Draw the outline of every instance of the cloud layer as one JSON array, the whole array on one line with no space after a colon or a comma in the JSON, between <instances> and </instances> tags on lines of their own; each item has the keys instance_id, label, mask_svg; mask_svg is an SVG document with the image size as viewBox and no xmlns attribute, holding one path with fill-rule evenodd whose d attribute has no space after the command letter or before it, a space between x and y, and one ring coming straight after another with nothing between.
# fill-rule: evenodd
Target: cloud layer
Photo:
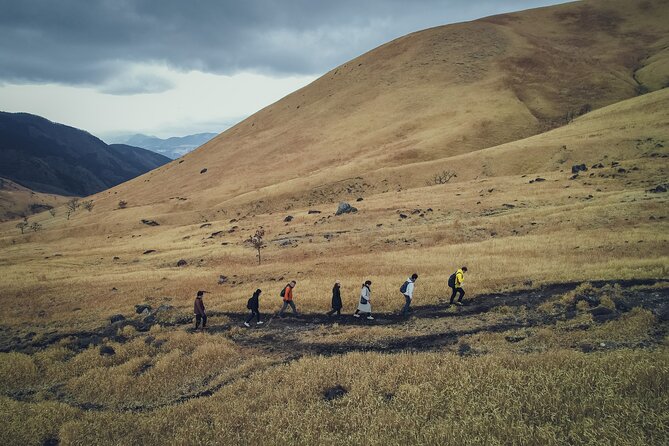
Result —
<instances>
[{"instance_id":1,"label":"cloud layer","mask_svg":"<svg viewBox=\"0 0 669 446\"><path fill-rule=\"evenodd\" d=\"M235 1L221 0L63 0L0 0L0 81L15 83L53 83L91 87L110 94L162 93L172 87L170 80L154 73L131 71L138 65L164 65L173 70L202 72L230 75L242 72L254 72L274 76L305 75L319 74L395 37L427 27L475 18L480 16L555 3L549 0L416 0L411 2L396 0L342 0L334 1L290 0L283 1L265 0Z\"/></svg>"}]
</instances>

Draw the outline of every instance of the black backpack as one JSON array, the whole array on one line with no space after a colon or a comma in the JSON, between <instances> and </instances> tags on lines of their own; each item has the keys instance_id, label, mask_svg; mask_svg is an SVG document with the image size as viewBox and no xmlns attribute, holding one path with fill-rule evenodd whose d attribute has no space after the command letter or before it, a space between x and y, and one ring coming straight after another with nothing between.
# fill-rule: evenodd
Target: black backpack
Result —
<instances>
[{"instance_id":1,"label":"black backpack","mask_svg":"<svg viewBox=\"0 0 669 446\"><path fill-rule=\"evenodd\" d=\"M448 282L448 286L452 288L455 288L456 274L458 273L454 273L449 277Z\"/></svg>"},{"instance_id":2,"label":"black backpack","mask_svg":"<svg viewBox=\"0 0 669 446\"><path fill-rule=\"evenodd\" d=\"M252 302L253 298L252 297L248 299L247 304L247 309L252 309Z\"/></svg>"},{"instance_id":3,"label":"black backpack","mask_svg":"<svg viewBox=\"0 0 669 446\"><path fill-rule=\"evenodd\" d=\"M400 288L400 292L403 294L405 294L407 290L407 287L409 282L407 281L406 280Z\"/></svg>"},{"instance_id":4,"label":"black backpack","mask_svg":"<svg viewBox=\"0 0 669 446\"><path fill-rule=\"evenodd\" d=\"M281 298L285 297L286 288L289 286L287 285L281 290L280 295Z\"/></svg>"}]
</instances>

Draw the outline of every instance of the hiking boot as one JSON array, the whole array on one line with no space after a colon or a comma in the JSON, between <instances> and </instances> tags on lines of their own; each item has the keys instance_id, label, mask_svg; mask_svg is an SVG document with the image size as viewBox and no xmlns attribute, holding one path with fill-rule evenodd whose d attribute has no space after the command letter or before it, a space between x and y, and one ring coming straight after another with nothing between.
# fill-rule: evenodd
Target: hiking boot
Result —
<instances>
[{"instance_id":1,"label":"hiking boot","mask_svg":"<svg viewBox=\"0 0 669 446\"><path fill-rule=\"evenodd\" d=\"M368 320L374 320L375 318L374 317L370 315L370 316L367 317Z\"/></svg>"},{"instance_id":2,"label":"hiking boot","mask_svg":"<svg viewBox=\"0 0 669 446\"><path fill-rule=\"evenodd\" d=\"M244 322L244 323L243 325L248 328L250 328L250 324L248 322Z\"/></svg>"},{"instance_id":3,"label":"hiking boot","mask_svg":"<svg viewBox=\"0 0 669 446\"><path fill-rule=\"evenodd\" d=\"M457 300L456 305L461 306L465 305L460 301L458 301Z\"/></svg>"},{"instance_id":4,"label":"hiking boot","mask_svg":"<svg viewBox=\"0 0 669 446\"><path fill-rule=\"evenodd\" d=\"M353 313L353 317L359 318L360 316L360 314L355 313L354 315Z\"/></svg>"},{"instance_id":5,"label":"hiking boot","mask_svg":"<svg viewBox=\"0 0 669 446\"><path fill-rule=\"evenodd\" d=\"M261 325L265 322L259 321L255 324L260 325Z\"/></svg>"}]
</instances>

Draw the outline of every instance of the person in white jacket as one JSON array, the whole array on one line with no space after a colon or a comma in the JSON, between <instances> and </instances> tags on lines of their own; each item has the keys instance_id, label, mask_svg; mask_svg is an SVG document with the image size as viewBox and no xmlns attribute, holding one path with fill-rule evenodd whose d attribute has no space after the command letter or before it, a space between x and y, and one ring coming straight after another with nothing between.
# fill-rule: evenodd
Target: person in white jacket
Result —
<instances>
[{"instance_id":1,"label":"person in white jacket","mask_svg":"<svg viewBox=\"0 0 669 446\"><path fill-rule=\"evenodd\" d=\"M418 277L419 276L415 273L409 278L408 278L406 282L402 285L401 290L405 298L405 304L402 310L402 315L407 316L411 310L410 307L412 300L415 287L415 283Z\"/></svg>"},{"instance_id":2,"label":"person in white jacket","mask_svg":"<svg viewBox=\"0 0 669 446\"><path fill-rule=\"evenodd\" d=\"M360 317L361 313L365 313L368 315L367 318L369 320L373 320L371 304L371 286L372 282L368 280L362 285L359 304L353 316L356 317Z\"/></svg>"}]
</instances>

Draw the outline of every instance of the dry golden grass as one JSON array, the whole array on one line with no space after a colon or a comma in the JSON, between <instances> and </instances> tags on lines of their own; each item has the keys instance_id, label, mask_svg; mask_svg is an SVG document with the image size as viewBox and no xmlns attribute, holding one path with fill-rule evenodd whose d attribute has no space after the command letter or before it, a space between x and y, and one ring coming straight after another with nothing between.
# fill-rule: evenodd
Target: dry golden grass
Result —
<instances>
[{"instance_id":1,"label":"dry golden grass","mask_svg":"<svg viewBox=\"0 0 669 446\"><path fill-rule=\"evenodd\" d=\"M439 307L439 317L424 315L377 325L333 324L317 317L329 308L332 283L341 279L345 314L354 311L362 281L372 279L372 306L383 319L402 308L399 286L413 271L419 274L413 306L438 305L448 298L447 277L466 263L465 290L473 305L494 301L486 293L531 289L550 283L669 278L669 217L666 194L648 191L666 182L669 139L669 89L633 98L633 70L652 91L665 79L667 9L662 2L613 1L570 4L434 29L401 38L334 70L312 85L263 110L187 157L94 197L94 212L35 216L45 229L21 236L11 223L0 224L0 340L7 353L0 353L0 443L29 445L57 438L61 444L537 444L666 444L669 409L666 322L641 304L605 323L593 321L590 305L575 300L579 293L597 293L601 307L613 310L620 297L636 290L588 285L531 304L502 304L477 312ZM138 324L135 304L172 305L169 316L191 314L194 293L205 288L210 331L196 334L182 326L152 326L149 332L109 324L109 317L119 313ZM280 288L290 279L297 279L296 302L307 321L273 321L257 331L239 327L246 300L257 287L263 290L260 304L265 320L280 307ZM263 226L268 244L260 266L244 239ZM566 112L586 101L598 109L548 132ZM456 170L458 176L445 185L425 185L433 175L445 169ZM338 383L349 391L343 398L326 403L322 392ZM77 344L93 334L116 353L103 357L98 347ZM360 212L338 217L332 215L341 199L356 205ZM604 164L570 181L571 164ZM570 57L578 46L583 61L598 56L598 69ZM666 293L666 282L635 291ZM141 225L143 218L158 220L160 227ZM371 351L338 355L344 348ZM116 209L120 199L129 201L128 209ZM227 284L216 285L220 274L228 276ZM422 353L397 352L405 347Z\"/></svg>"}]
</instances>

